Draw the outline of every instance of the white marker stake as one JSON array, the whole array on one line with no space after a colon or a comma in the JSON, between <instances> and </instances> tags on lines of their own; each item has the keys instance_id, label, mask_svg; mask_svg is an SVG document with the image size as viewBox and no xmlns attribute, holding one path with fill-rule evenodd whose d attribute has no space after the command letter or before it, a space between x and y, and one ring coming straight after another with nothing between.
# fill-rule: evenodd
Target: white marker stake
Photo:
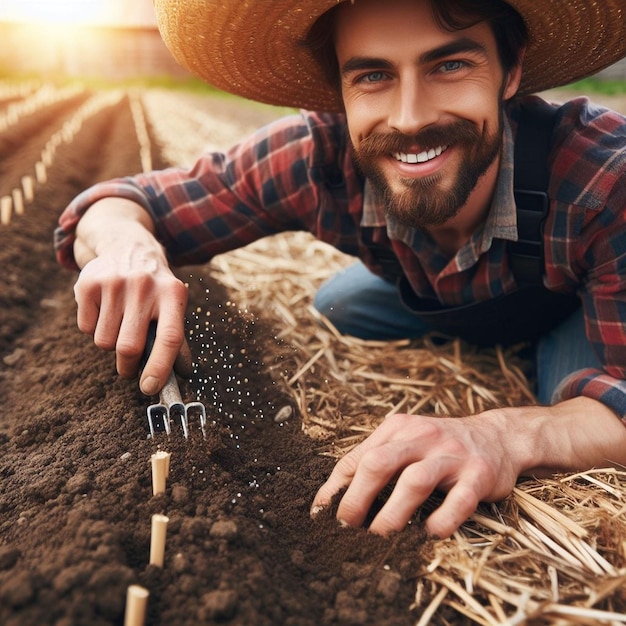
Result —
<instances>
[{"instance_id":1,"label":"white marker stake","mask_svg":"<svg viewBox=\"0 0 626 626\"><path fill-rule=\"evenodd\" d=\"M47 176L46 167L43 162L39 161L35 164L36 178L37 182L44 185L47 181Z\"/></svg>"},{"instance_id":2,"label":"white marker stake","mask_svg":"<svg viewBox=\"0 0 626 626\"><path fill-rule=\"evenodd\" d=\"M0 200L0 223L3 225L9 225L11 220L12 210L13 201L11 196L3 196Z\"/></svg>"},{"instance_id":3,"label":"white marker stake","mask_svg":"<svg viewBox=\"0 0 626 626\"><path fill-rule=\"evenodd\" d=\"M150 553L150 564L163 567L164 561L165 545L167 526L169 519L166 515L154 514L152 517Z\"/></svg>"},{"instance_id":4,"label":"white marker stake","mask_svg":"<svg viewBox=\"0 0 626 626\"><path fill-rule=\"evenodd\" d=\"M22 185L23 193L25 201L29 203L33 201L34 197L34 185L32 176L28 175L23 176L21 181Z\"/></svg>"},{"instance_id":5,"label":"white marker stake","mask_svg":"<svg viewBox=\"0 0 626 626\"><path fill-rule=\"evenodd\" d=\"M16 215L22 215L24 212L24 202L23 197L22 190L18 188L14 188L12 192L13 203L14 209Z\"/></svg>"},{"instance_id":6,"label":"white marker stake","mask_svg":"<svg viewBox=\"0 0 626 626\"><path fill-rule=\"evenodd\" d=\"M165 492L166 480L169 474L170 460L170 453L163 451L159 451L151 456L152 480L153 495Z\"/></svg>"},{"instance_id":7,"label":"white marker stake","mask_svg":"<svg viewBox=\"0 0 626 626\"><path fill-rule=\"evenodd\" d=\"M149 594L148 590L138 585L130 585L127 590L124 626L144 626L146 615L147 603Z\"/></svg>"},{"instance_id":8,"label":"white marker stake","mask_svg":"<svg viewBox=\"0 0 626 626\"><path fill-rule=\"evenodd\" d=\"M50 167L52 164L52 153L49 149L45 148L44 148L41 153L41 161L46 167Z\"/></svg>"}]
</instances>

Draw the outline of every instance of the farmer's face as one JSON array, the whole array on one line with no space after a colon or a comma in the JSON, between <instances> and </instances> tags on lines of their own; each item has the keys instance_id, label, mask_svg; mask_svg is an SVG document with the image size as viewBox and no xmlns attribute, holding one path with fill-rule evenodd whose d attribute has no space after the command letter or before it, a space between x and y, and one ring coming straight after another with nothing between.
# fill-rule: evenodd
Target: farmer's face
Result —
<instances>
[{"instance_id":1,"label":"farmer's face","mask_svg":"<svg viewBox=\"0 0 626 626\"><path fill-rule=\"evenodd\" d=\"M501 125L502 100L513 96L519 83L519 71L504 78L494 37L489 25L483 22L459 31L448 32L435 23L428 0L358 0L355 4L344 2L338 12L335 24L335 43L341 78L342 92L351 140L361 169L383 196L389 213L405 223L420 228L445 224L467 203L481 176L497 169L502 134Z\"/></svg>"}]
</instances>

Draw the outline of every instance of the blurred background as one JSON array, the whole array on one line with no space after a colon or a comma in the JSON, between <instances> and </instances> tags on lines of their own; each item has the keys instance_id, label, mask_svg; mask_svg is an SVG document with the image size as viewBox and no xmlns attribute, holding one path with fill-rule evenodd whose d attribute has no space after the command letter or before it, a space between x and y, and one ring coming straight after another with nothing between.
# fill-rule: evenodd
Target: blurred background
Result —
<instances>
[{"instance_id":1,"label":"blurred background","mask_svg":"<svg viewBox=\"0 0 626 626\"><path fill-rule=\"evenodd\" d=\"M29 77L53 80L64 77L96 77L115 81L143 77L170 76L176 78L188 78L189 74L174 61L161 39L157 27L151 0L0 0L0 78Z\"/></svg>"},{"instance_id":2,"label":"blurred background","mask_svg":"<svg viewBox=\"0 0 626 626\"><path fill-rule=\"evenodd\" d=\"M0 0L0 77L29 76L45 79L98 77L109 81L168 76L175 78L189 78L188 73L173 60L159 36L154 15L152 0ZM626 82L626 60L604 70L598 77L602 82Z\"/></svg>"}]
</instances>

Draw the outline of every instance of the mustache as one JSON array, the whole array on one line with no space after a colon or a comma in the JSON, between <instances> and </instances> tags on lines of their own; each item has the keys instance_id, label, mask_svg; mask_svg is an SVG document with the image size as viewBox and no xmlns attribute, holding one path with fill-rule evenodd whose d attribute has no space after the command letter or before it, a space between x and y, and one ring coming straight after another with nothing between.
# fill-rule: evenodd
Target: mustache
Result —
<instances>
[{"instance_id":1,"label":"mustache","mask_svg":"<svg viewBox=\"0 0 626 626\"><path fill-rule=\"evenodd\" d=\"M374 133L361 140L355 149L360 158L370 158L397 152L407 152L414 151L417 146L420 151L428 150L440 146L447 146L460 143L465 144L474 144L481 139L480 131L472 122L465 120L460 120L447 124L427 127L417 133L409 135L396 131L388 133Z\"/></svg>"}]
</instances>

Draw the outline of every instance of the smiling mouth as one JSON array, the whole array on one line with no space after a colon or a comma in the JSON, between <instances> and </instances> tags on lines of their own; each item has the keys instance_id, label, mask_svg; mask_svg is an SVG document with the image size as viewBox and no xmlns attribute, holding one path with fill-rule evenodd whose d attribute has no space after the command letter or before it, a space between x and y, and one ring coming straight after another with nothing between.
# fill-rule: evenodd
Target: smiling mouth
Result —
<instances>
[{"instance_id":1,"label":"smiling mouth","mask_svg":"<svg viewBox=\"0 0 626 626\"><path fill-rule=\"evenodd\" d=\"M396 152L392 154L393 158L400 162L412 164L423 163L427 162L441 155L449 146L439 146L419 153L412 153Z\"/></svg>"}]
</instances>

